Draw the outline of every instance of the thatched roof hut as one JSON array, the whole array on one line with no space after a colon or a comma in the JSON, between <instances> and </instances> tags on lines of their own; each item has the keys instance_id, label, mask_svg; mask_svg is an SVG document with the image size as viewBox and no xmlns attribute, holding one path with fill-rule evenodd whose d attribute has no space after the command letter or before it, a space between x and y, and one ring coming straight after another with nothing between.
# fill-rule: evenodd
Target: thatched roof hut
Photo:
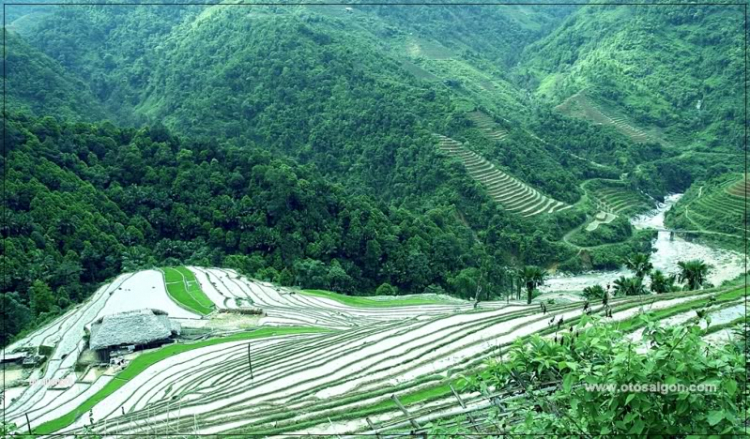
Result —
<instances>
[{"instance_id":1,"label":"thatched roof hut","mask_svg":"<svg viewBox=\"0 0 750 439\"><path fill-rule=\"evenodd\" d=\"M180 328L179 324L170 320L164 311L149 309L142 309L104 316L93 323L91 327L90 350L96 350L125 345L145 345L166 340L180 333Z\"/></svg>"}]
</instances>

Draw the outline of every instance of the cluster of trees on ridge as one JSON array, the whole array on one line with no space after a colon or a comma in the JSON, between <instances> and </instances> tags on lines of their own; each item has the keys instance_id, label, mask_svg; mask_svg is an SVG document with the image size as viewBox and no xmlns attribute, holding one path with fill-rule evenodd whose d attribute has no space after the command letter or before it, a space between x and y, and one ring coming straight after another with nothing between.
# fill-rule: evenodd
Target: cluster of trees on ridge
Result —
<instances>
[{"instance_id":1,"label":"cluster of trees on ridge","mask_svg":"<svg viewBox=\"0 0 750 439\"><path fill-rule=\"evenodd\" d=\"M463 177L463 169L455 166L436 167L431 178L452 182L454 193L444 192L445 202L421 209L348 193L342 186L328 181L312 166L300 166L258 149L210 140L181 140L161 126L139 129L119 129L108 123L94 125L85 123L61 124L49 117L40 119L17 116L8 121L6 153L2 158L6 166L7 197L3 201L8 214L3 229L3 262L6 269L4 301L4 342L30 324L85 299L98 283L127 271L159 265L184 263L234 267L249 275L287 285L329 289L350 294L371 294L377 289L406 293L445 292L473 298L477 270L485 266L489 282L512 289L512 276L503 267L519 262L541 264L561 255L573 256L572 250L549 240L563 232L565 225L554 218L526 224L483 197L477 185ZM483 222L492 226L478 238L469 226ZM463 214L459 209L479 204L483 207Z\"/></svg>"}]
</instances>

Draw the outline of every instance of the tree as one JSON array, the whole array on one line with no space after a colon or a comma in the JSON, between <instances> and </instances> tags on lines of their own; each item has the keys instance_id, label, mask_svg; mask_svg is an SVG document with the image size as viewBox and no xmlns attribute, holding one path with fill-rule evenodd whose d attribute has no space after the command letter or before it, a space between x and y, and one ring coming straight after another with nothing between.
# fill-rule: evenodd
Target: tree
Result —
<instances>
[{"instance_id":1,"label":"tree","mask_svg":"<svg viewBox=\"0 0 750 439\"><path fill-rule=\"evenodd\" d=\"M697 260L683 261L678 262L678 266L681 270L677 278L679 282L686 282L690 290L696 290L701 288L704 284L708 275L711 270L711 266L705 263L704 261L695 259Z\"/></svg>"},{"instance_id":2,"label":"tree","mask_svg":"<svg viewBox=\"0 0 750 439\"><path fill-rule=\"evenodd\" d=\"M307 259L294 263L294 268L296 275L295 283L304 288L325 288L327 271L324 263L318 260L308 259Z\"/></svg>"},{"instance_id":3,"label":"tree","mask_svg":"<svg viewBox=\"0 0 750 439\"><path fill-rule=\"evenodd\" d=\"M614 281L613 286L616 295L632 296L633 295L641 295L646 293L645 287L643 285L642 278L636 276L628 278L621 276L620 278Z\"/></svg>"},{"instance_id":4,"label":"tree","mask_svg":"<svg viewBox=\"0 0 750 439\"><path fill-rule=\"evenodd\" d=\"M35 315L51 311L53 304L54 306L55 301L50 288L46 283L40 280L35 280L30 289L30 293L31 309Z\"/></svg>"},{"instance_id":5,"label":"tree","mask_svg":"<svg viewBox=\"0 0 750 439\"><path fill-rule=\"evenodd\" d=\"M28 307L23 304L22 300L16 292L9 292L11 293L0 294L0 318L3 323L0 327L0 345L4 346L10 342L12 336L24 329L31 319L31 313Z\"/></svg>"},{"instance_id":6,"label":"tree","mask_svg":"<svg viewBox=\"0 0 750 439\"><path fill-rule=\"evenodd\" d=\"M637 277L642 279L653 269L653 265L650 261L650 255L643 253L637 253L631 257L627 258L625 262L625 266L629 269L634 271L636 276Z\"/></svg>"},{"instance_id":7,"label":"tree","mask_svg":"<svg viewBox=\"0 0 750 439\"><path fill-rule=\"evenodd\" d=\"M388 283L382 283L376 290L375 294L379 296L393 296L397 295L397 289Z\"/></svg>"},{"instance_id":8,"label":"tree","mask_svg":"<svg viewBox=\"0 0 750 439\"><path fill-rule=\"evenodd\" d=\"M350 293L353 286L353 281L341 265L337 259L332 262L326 277L326 281L330 290L342 293Z\"/></svg>"},{"instance_id":9,"label":"tree","mask_svg":"<svg viewBox=\"0 0 750 439\"><path fill-rule=\"evenodd\" d=\"M583 289L583 295L588 299L594 300L599 299L603 299L604 295L606 292L602 286L598 285L587 287Z\"/></svg>"},{"instance_id":10,"label":"tree","mask_svg":"<svg viewBox=\"0 0 750 439\"><path fill-rule=\"evenodd\" d=\"M660 294L666 293L672 291L674 287L674 283L676 279L675 275L670 275L668 276L659 270L654 270L650 275L651 282L650 286L651 290L655 293Z\"/></svg>"},{"instance_id":11,"label":"tree","mask_svg":"<svg viewBox=\"0 0 750 439\"><path fill-rule=\"evenodd\" d=\"M459 297L466 299L470 299L474 297L477 287L477 281L479 277L479 270L475 268L472 267L463 269L456 277L450 279L449 282L452 287Z\"/></svg>"},{"instance_id":12,"label":"tree","mask_svg":"<svg viewBox=\"0 0 750 439\"><path fill-rule=\"evenodd\" d=\"M548 273L544 270L536 266L526 266L520 272L519 276L527 291L527 304L531 304L533 292L539 286L543 285Z\"/></svg>"}]
</instances>

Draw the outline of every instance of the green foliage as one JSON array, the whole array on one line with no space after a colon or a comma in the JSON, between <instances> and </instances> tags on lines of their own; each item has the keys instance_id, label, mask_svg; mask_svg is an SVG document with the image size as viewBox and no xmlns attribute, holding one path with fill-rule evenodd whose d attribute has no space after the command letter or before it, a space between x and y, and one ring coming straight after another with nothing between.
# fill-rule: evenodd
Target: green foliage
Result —
<instances>
[{"instance_id":1,"label":"green foliage","mask_svg":"<svg viewBox=\"0 0 750 439\"><path fill-rule=\"evenodd\" d=\"M624 263L625 267L635 272L635 276L642 279L647 275L653 270L653 265L650 261L650 254L642 253L637 253L627 258L626 258Z\"/></svg>"},{"instance_id":2,"label":"green foliage","mask_svg":"<svg viewBox=\"0 0 750 439\"><path fill-rule=\"evenodd\" d=\"M743 70L742 15L732 8L697 6L681 8L624 6L613 8L580 8L549 36L526 48L518 74L528 77L532 87L550 77L555 85L544 87L544 94L561 100L583 89L589 94L627 114L638 124L652 127L677 141L739 152L742 146L741 96L732 92L731 84L741 81Z\"/></svg>"},{"instance_id":3,"label":"green foliage","mask_svg":"<svg viewBox=\"0 0 750 439\"><path fill-rule=\"evenodd\" d=\"M586 299L593 300L602 300L607 291L600 285L595 285L593 286L587 287L583 289L583 294Z\"/></svg>"},{"instance_id":4,"label":"green foliage","mask_svg":"<svg viewBox=\"0 0 750 439\"><path fill-rule=\"evenodd\" d=\"M475 268L468 268L463 270L455 277L449 281L453 290L457 292L459 297L466 299L474 298L476 294L479 279L480 275L478 270Z\"/></svg>"},{"instance_id":5,"label":"green foliage","mask_svg":"<svg viewBox=\"0 0 750 439\"><path fill-rule=\"evenodd\" d=\"M649 252L651 248L651 243L657 232L653 230L636 230L632 238L622 243L609 244L585 250L589 260L587 268L602 269L617 269L621 268L623 260L634 253L645 252Z\"/></svg>"},{"instance_id":6,"label":"green foliage","mask_svg":"<svg viewBox=\"0 0 750 439\"><path fill-rule=\"evenodd\" d=\"M679 436L693 434L739 434L743 429L743 395L738 386L745 374L742 354L730 347L708 347L701 338L704 332L698 325L663 328L653 321L646 320L643 337L648 349L639 350L612 326L584 316L573 333L563 332L561 343L538 336L515 343L506 359L493 361L475 378L469 380L467 390L478 391L492 387L523 389L525 398L509 403L507 411L515 411L515 418L522 422L508 424L511 434L536 434L570 436L629 435L649 436L654 435ZM716 386L716 391L702 392L675 391L653 387L657 385L699 385ZM647 390L642 392L622 391L624 385L645 385Z\"/></svg>"},{"instance_id":7,"label":"green foliage","mask_svg":"<svg viewBox=\"0 0 750 439\"><path fill-rule=\"evenodd\" d=\"M591 231L585 230L585 227L574 233L569 238L571 243L585 247L589 247L620 242L627 240L632 236L632 227L628 219L622 216L619 216L609 223L599 224L595 230Z\"/></svg>"},{"instance_id":8,"label":"green foliage","mask_svg":"<svg viewBox=\"0 0 750 439\"><path fill-rule=\"evenodd\" d=\"M748 183L741 173L728 172L722 167L719 174L708 179L696 182L675 205L667 214L665 219L667 224L677 229L697 230L702 232L696 236L705 239L711 239L737 251L743 252L742 239L746 219L745 206L745 199Z\"/></svg>"},{"instance_id":9,"label":"green foliage","mask_svg":"<svg viewBox=\"0 0 750 439\"><path fill-rule=\"evenodd\" d=\"M391 285L387 283L383 283L376 289L375 294L381 296L394 296L398 294L398 290L394 287Z\"/></svg>"},{"instance_id":10,"label":"green foliage","mask_svg":"<svg viewBox=\"0 0 750 439\"><path fill-rule=\"evenodd\" d=\"M615 295L624 296L642 295L647 293L647 292L643 283L643 278L638 276L632 277L626 277L622 276L613 282L613 287Z\"/></svg>"},{"instance_id":11,"label":"green foliage","mask_svg":"<svg viewBox=\"0 0 750 439\"><path fill-rule=\"evenodd\" d=\"M0 319L3 323L3 330L0 334L0 345L6 345L10 340L10 335L20 333L29 323L32 319L32 313L28 306L23 303L23 300L17 292L7 292L0 295Z\"/></svg>"},{"instance_id":12,"label":"green foliage","mask_svg":"<svg viewBox=\"0 0 750 439\"><path fill-rule=\"evenodd\" d=\"M21 305L31 307L31 285L41 281L53 291L54 301L38 283L35 314L55 310L84 299L97 283L113 277L126 268L177 264L219 265L225 262L247 274L276 281L295 279L303 286L333 289L343 292L371 293L385 281L405 292L420 293L431 284L450 292L449 279L468 266L479 264L479 250L469 230L453 208L436 207L426 212L382 203L365 196L348 195L341 186L327 182L316 170L277 159L262 150L204 141L182 141L160 127L120 130L107 123L99 125L62 125L51 119L19 119L8 122L7 196L9 239L3 240L3 258L7 268L8 291L18 291ZM540 231L530 237L508 229L489 237L486 247L501 260L521 247L531 259L549 259L556 253ZM491 215L498 221L519 221L489 205L473 217Z\"/></svg>"},{"instance_id":13,"label":"green foliage","mask_svg":"<svg viewBox=\"0 0 750 439\"><path fill-rule=\"evenodd\" d=\"M47 284L40 280L35 280L32 285L29 292L31 308L32 312L36 315L47 313L53 310L54 304L54 298L51 290Z\"/></svg>"},{"instance_id":14,"label":"green foliage","mask_svg":"<svg viewBox=\"0 0 750 439\"><path fill-rule=\"evenodd\" d=\"M701 260L692 260L688 261L682 261L678 262L678 267L680 268L680 272L677 277L677 281L686 283L689 290L695 290L700 289L704 286L707 277L712 267Z\"/></svg>"},{"instance_id":15,"label":"green foliage","mask_svg":"<svg viewBox=\"0 0 750 439\"><path fill-rule=\"evenodd\" d=\"M545 279L548 275L547 271L535 266L526 266L520 271L519 276L520 281L523 283L527 291L527 304L531 304L533 297L533 293L535 289L544 284Z\"/></svg>"},{"instance_id":16,"label":"green foliage","mask_svg":"<svg viewBox=\"0 0 750 439\"><path fill-rule=\"evenodd\" d=\"M6 55L3 68L6 73L5 84L7 112L21 112L38 116L55 115L70 121L85 120L99 120L104 118L107 113L93 95L87 84L70 71L66 71L59 63L30 45L13 31L7 30L5 43Z\"/></svg>"},{"instance_id":17,"label":"green foliage","mask_svg":"<svg viewBox=\"0 0 750 439\"><path fill-rule=\"evenodd\" d=\"M676 275L666 275L659 270L655 270L650 273L650 287L651 291L658 294L667 293L675 290Z\"/></svg>"}]
</instances>

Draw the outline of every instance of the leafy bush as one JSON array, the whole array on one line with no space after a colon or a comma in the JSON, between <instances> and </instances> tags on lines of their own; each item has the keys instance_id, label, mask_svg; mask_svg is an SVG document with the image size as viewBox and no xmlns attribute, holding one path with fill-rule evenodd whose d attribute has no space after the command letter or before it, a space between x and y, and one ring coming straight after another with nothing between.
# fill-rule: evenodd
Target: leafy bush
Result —
<instances>
[{"instance_id":1,"label":"leafy bush","mask_svg":"<svg viewBox=\"0 0 750 439\"><path fill-rule=\"evenodd\" d=\"M478 391L518 387L526 392L523 399L508 402L507 411L517 410L516 416L523 421L509 426L511 434L539 434L568 436L629 435L649 436L654 435L681 436L691 434L741 434L743 430L743 395L737 384L745 379L743 353L732 347L709 347L700 337L706 333L697 325L664 328L647 317L640 317L645 325L643 340L646 349L639 349L612 325L584 316L572 333L567 331L551 340L537 335L528 340L517 340L505 360L492 360L477 376L468 378L467 390ZM650 385L715 385L716 392L671 392L657 387L644 392L619 391L627 384Z\"/></svg>"}]
</instances>

